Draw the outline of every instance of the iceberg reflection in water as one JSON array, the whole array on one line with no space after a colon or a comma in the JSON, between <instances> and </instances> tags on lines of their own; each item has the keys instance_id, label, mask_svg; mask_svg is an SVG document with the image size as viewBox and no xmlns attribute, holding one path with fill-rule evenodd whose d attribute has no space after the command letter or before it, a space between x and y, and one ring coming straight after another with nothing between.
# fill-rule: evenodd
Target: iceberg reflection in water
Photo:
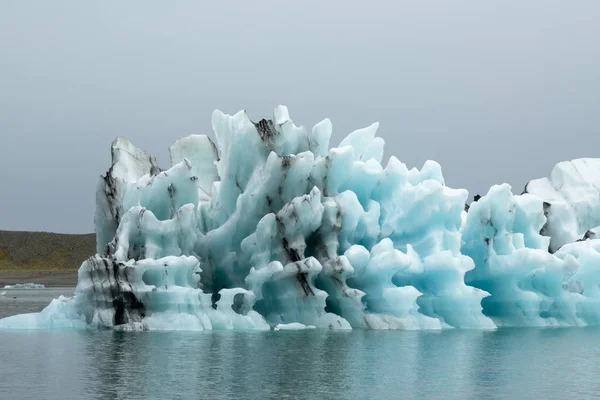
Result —
<instances>
[{"instance_id":1,"label":"iceberg reflection in water","mask_svg":"<svg viewBox=\"0 0 600 400\"><path fill-rule=\"evenodd\" d=\"M465 399L502 398L587 399L596 398L600 385L596 372L600 364L600 332L598 328L554 329L521 328L521 329L384 332L369 330L338 331L320 330L239 333L223 331L210 334L191 332L148 332L135 334L102 330L70 331L0 332L0 398L91 399L205 398L214 399L249 398L301 398L305 399L362 398L424 398Z\"/></svg>"}]
</instances>

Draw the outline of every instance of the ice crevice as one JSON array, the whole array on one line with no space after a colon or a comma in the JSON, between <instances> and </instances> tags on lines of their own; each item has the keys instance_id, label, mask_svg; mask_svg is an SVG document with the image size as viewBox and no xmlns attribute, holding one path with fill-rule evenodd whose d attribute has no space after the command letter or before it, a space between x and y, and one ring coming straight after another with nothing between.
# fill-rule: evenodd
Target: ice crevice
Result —
<instances>
[{"instance_id":1,"label":"ice crevice","mask_svg":"<svg viewBox=\"0 0 600 400\"><path fill-rule=\"evenodd\" d=\"M499 326L579 326L600 324L600 239L595 239L600 231L600 159L580 159L557 164L549 177L530 181L521 195L515 195L508 184L492 186L487 194L466 205L467 191L446 186L440 165L428 160L421 169L410 169L394 156L383 166L384 140L376 136L378 123L350 133L337 147L329 147L333 126L327 118L309 130L294 124L286 107L278 106L272 119L253 122L244 110L230 116L216 110L211 117L216 142L204 135L192 135L178 140L169 148L171 167L162 171L155 159L121 137L112 142L112 165L97 185L95 222L98 252L81 263L74 298L59 297L41 312L0 319L0 329L17 329L211 330L216 329L254 330L343 329L493 329Z\"/></svg>"}]
</instances>

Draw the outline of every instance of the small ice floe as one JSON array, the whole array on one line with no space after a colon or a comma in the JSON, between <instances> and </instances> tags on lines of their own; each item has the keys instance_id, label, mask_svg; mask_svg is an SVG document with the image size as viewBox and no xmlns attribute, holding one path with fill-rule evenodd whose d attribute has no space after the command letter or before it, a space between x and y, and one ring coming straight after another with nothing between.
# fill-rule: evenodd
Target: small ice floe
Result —
<instances>
[{"instance_id":1,"label":"small ice floe","mask_svg":"<svg viewBox=\"0 0 600 400\"><path fill-rule=\"evenodd\" d=\"M22 283L24 284L6 285L3 287L6 289L41 289L45 288L45 285L41 284L33 283Z\"/></svg>"},{"instance_id":2,"label":"small ice floe","mask_svg":"<svg viewBox=\"0 0 600 400\"><path fill-rule=\"evenodd\" d=\"M306 325L299 323L291 323L287 324L279 324L274 327L274 331L287 330L300 330L311 329L315 329L315 326L310 325Z\"/></svg>"},{"instance_id":3,"label":"small ice floe","mask_svg":"<svg viewBox=\"0 0 600 400\"><path fill-rule=\"evenodd\" d=\"M1 291L0 296L5 296L6 294L5 290L4 292L2 292Z\"/></svg>"}]
</instances>

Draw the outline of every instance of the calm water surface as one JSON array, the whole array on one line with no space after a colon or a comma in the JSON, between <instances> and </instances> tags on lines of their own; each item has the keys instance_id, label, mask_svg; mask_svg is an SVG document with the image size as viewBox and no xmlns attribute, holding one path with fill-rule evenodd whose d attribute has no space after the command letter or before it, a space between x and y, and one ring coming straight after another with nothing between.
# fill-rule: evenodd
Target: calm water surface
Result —
<instances>
[{"instance_id":1,"label":"calm water surface","mask_svg":"<svg viewBox=\"0 0 600 400\"><path fill-rule=\"evenodd\" d=\"M363 399L591 399L600 397L600 381L597 377L600 365L600 328L568 329L503 329L495 331L393 332L360 331L344 332L319 331L250 333L230 332L198 333L160 333L148 332L126 333L107 331L59 332L0 332L0 399L84 399L160 399L183 398L220 399L250 398ZM0 299L0 310L7 315L6 305L11 304L11 312L30 311L41 296L55 294L52 290L22 294L21 306Z\"/></svg>"},{"instance_id":2,"label":"calm water surface","mask_svg":"<svg viewBox=\"0 0 600 400\"><path fill-rule=\"evenodd\" d=\"M48 305L52 299L57 298L61 295L68 296L73 296L75 287L63 287L61 288L31 289L6 289L0 288L0 318L22 313L38 312Z\"/></svg>"}]
</instances>

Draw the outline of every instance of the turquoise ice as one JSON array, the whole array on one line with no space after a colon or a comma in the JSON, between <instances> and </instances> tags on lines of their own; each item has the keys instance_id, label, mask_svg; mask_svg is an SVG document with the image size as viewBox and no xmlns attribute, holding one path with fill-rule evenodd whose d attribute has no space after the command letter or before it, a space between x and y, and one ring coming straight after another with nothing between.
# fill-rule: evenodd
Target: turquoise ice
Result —
<instances>
[{"instance_id":1,"label":"turquoise ice","mask_svg":"<svg viewBox=\"0 0 600 400\"><path fill-rule=\"evenodd\" d=\"M123 330L297 329L308 328L345 329L443 329L450 328L493 329L499 326L551 326L594 325L600 323L600 240L593 239L600 226L600 160L584 159L558 164L549 179L531 180L523 194L514 196L509 185L492 186L488 194L467 206L468 191L446 187L440 165L428 160L421 169L410 169L393 156L382 166L384 140L376 136L377 123L349 134L337 147L329 147L333 124L327 119L308 130L293 123L285 106L278 106L272 120L251 121L244 110L232 116L215 111L211 120L217 143L205 135L193 135L176 141L170 148L171 167L162 171L154 158L120 137L112 145L112 166L98 183L95 220L98 253L82 263L74 298L59 298L40 313L16 316L0 320L1 328L29 329L102 327Z\"/></svg>"}]
</instances>

